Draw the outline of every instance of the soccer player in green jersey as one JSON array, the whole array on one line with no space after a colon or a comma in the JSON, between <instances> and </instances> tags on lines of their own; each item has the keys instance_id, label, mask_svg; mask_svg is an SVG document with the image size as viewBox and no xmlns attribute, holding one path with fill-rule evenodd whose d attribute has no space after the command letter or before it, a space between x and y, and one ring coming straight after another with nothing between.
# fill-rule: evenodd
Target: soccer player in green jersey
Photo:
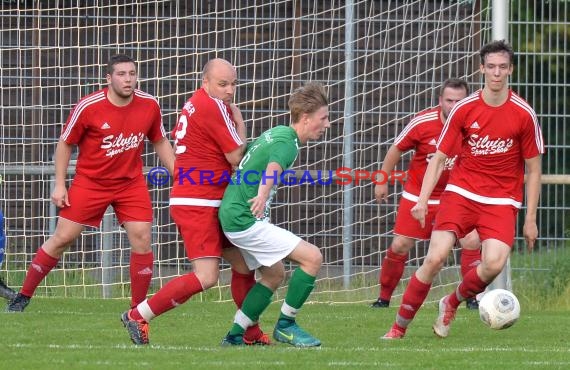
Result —
<instances>
[{"instance_id":1,"label":"soccer player in green jersey","mask_svg":"<svg viewBox=\"0 0 570 370\"><path fill-rule=\"evenodd\" d=\"M250 270L257 269L261 277L247 295L240 309L236 313L233 326L222 342L222 345L243 345L243 334L248 327L257 321L264 310L269 306L274 292L283 281L285 272L282 260L286 258L298 264L291 277L287 293L273 335L275 340L301 347L318 346L322 343L297 325L295 317L313 289L315 280L322 263L322 255L318 247L307 242L289 231L269 223L269 207L283 171L288 169L294 162L298 154L299 146L310 140L319 139L330 125L327 96L322 85L312 81L294 91L288 102L292 122L290 126L277 126L263 133L250 145L230 183L225 192L219 211L219 216L224 233L231 242L239 248Z\"/></svg>"}]
</instances>

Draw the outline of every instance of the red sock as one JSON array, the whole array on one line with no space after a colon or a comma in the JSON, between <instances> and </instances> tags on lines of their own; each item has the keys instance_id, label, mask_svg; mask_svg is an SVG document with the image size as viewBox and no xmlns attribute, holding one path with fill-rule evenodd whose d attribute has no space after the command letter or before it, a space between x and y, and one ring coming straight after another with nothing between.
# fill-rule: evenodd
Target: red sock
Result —
<instances>
[{"instance_id":1,"label":"red sock","mask_svg":"<svg viewBox=\"0 0 570 370\"><path fill-rule=\"evenodd\" d=\"M480 264L481 260L481 252L480 248L475 250L472 250L463 248L461 251L461 274L464 278L468 271Z\"/></svg>"},{"instance_id":2,"label":"red sock","mask_svg":"<svg viewBox=\"0 0 570 370\"><path fill-rule=\"evenodd\" d=\"M25 278L21 292L24 296L32 297L37 287L45 277L58 263L59 259L48 255L40 246L30 265Z\"/></svg>"},{"instance_id":3,"label":"red sock","mask_svg":"<svg viewBox=\"0 0 570 370\"><path fill-rule=\"evenodd\" d=\"M462 281L457 288L455 292L449 295L448 303L454 307L458 307L462 300L473 297L477 294L485 290L485 289L489 283L487 283L481 280L477 273L477 268L473 268L467 272Z\"/></svg>"},{"instance_id":4,"label":"red sock","mask_svg":"<svg viewBox=\"0 0 570 370\"><path fill-rule=\"evenodd\" d=\"M153 253L151 252L144 254L132 253L130 259L130 268L131 290L131 307L134 307L146 299L146 298L151 281L153 272Z\"/></svg>"},{"instance_id":5,"label":"red sock","mask_svg":"<svg viewBox=\"0 0 570 370\"><path fill-rule=\"evenodd\" d=\"M415 272L412 276L403 296L401 305L398 311L395 326L400 330L405 332L406 328L413 319L425 300L431 287L431 283L424 283L417 279Z\"/></svg>"},{"instance_id":6,"label":"red sock","mask_svg":"<svg viewBox=\"0 0 570 370\"><path fill-rule=\"evenodd\" d=\"M254 286L256 282L255 277L255 271L248 274L243 274L236 271L232 269L231 286L231 291L233 299L237 307L240 309L246 296L250 289ZM244 334L244 338L251 341L255 340L261 337L264 334L260 328L258 323L255 323L254 325L247 328Z\"/></svg>"},{"instance_id":7,"label":"red sock","mask_svg":"<svg viewBox=\"0 0 570 370\"><path fill-rule=\"evenodd\" d=\"M255 271L248 274L243 274L236 271L232 268L231 283L230 287L231 289L232 297L237 307L240 309L246 296L250 289L254 286L256 282L255 277Z\"/></svg>"},{"instance_id":8,"label":"red sock","mask_svg":"<svg viewBox=\"0 0 570 370\"><path fill-rule=\"evenodd\" d=\"M380 293L379 298L386 301L390 301L393 293L397 286L403 274L408 257L408 253L403 255L394 253L391 248L388 248L386 256L383 261L380 276Z\"/></svg>"},{"instance_id":9,"label":"red sock","mask_svg":"<svg viewBox=\"0 0 570 370\"><path fill-rule=\"evenodd\" d=\"M158 316L185 302L191 297L196 294L203 291L202 285L194 273L190 273L175 278L171 280L165 285L155 294L146 301L154 316ZM141 320L143 318L137 308L135 308L130 311L131 318L135 320Z\"/></svg>"}]
</instances>

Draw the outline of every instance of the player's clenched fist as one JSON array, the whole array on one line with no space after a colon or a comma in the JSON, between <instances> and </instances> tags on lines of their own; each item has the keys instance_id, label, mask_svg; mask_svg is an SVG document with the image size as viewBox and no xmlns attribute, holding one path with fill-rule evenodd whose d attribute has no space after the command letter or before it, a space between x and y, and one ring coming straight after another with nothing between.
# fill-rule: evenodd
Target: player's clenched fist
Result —
<instances>
[{"instance_id":1,"label":"player's clenched fist","mask_svg":"<svg viewBox=\"0 0 570 370\"><path fill-rule=\"evenodd\" d=\"M375 198L378 203L385 202L387 201L388 193L388 185L386 184L376 184L374 190Z\"/></svg>"},{"instance_id":2,"label":"player's clenched fist","mask_svg":"<svg viewBox=\"0 0 570 370\"><path fill-rule=\"evenodd\" d=\"M418 220L422 228L425 227L425 217L427 213L427 205L426 205L422 203L417 203L411 210L412 216L417 220Z\"/></svg>"},{"instance_id":3,"label":"player's clenched fist","mask_svg":"<svg viewBox=\"0 0 570 370\"><path fill-rule=\"evenodd\" d=\"M70 205L69 202L68 198L67 189L64 187L60 187L56 186L53 191L51 196L51 200L53 204L60 208L62 208Z\"/></svg>"}]
</instances>

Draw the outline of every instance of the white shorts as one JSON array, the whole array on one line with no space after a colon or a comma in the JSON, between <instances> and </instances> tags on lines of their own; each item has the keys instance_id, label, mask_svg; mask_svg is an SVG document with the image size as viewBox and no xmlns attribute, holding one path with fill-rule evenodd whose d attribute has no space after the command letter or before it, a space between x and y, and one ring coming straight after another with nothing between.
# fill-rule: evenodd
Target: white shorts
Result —
<instances>
[{"instance_id":1,"label":"white shorts","mask_svg":"<svg viewBox=\"0 0 570 370\"><path fill-rule=\"evenodd\" d=\"M258 221L247 230L238 232L223 232L232 243L238 247L248 267L252 270L256 269L262 266L271 266L287 257L298 246L302 239L289 231L276 226L267 221Z\"/></svg>"}]
</instances>

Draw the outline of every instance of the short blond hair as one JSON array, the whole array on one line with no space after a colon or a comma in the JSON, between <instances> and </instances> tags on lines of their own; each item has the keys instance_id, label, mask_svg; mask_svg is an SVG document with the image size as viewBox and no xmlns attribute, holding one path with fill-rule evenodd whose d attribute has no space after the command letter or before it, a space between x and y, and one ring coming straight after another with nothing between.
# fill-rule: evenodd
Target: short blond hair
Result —
<instances>
[{"instance_id":1,"label":"short blond hair","mask_svg":"<svg viewBox=\"0 0 570 370\"><path fill-rule=\"evenodd\" d=\"M294 90L289 99L288 104L292 123L298 122L301 118L302 114L310 114L315 112L323 106L328 106L328 98L324 86L318 82L309 82L304 85Z\"/></svg>"}]
</instances>

